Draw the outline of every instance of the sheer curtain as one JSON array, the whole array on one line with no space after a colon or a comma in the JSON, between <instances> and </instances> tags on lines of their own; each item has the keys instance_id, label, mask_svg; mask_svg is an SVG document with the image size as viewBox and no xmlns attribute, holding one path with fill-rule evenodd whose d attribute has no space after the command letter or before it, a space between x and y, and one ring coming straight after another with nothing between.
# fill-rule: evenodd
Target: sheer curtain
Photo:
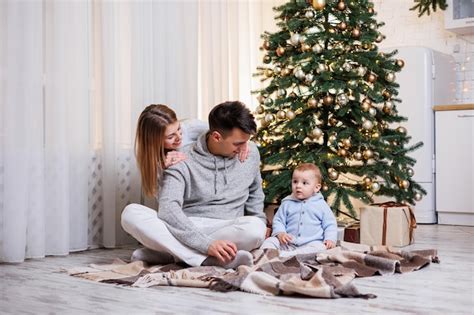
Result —
<instances>
[{"instance_id":1,"label":"sheer curtain","mask_svg":"<svg viewBox=\"0 0 474 315\"><path fill-rule=\"evenodd\" d=\"M180 118L206 118L211 107L225 100L240 99L252 108L256 104L249 91L257 87L251 76L261 59L259 34L274 27L272 7L284 1L253 0L227 1L28 1L5 0L0 3L0 262L18 262L47 255L65 255L72 251L101 246L111 247L133 242L120 228L120 214L126 203L141 202L139 176L135 165L133 147L136 120L144 107L151 103L164 103L173 107Z\"/></svg>"}]
</instances>

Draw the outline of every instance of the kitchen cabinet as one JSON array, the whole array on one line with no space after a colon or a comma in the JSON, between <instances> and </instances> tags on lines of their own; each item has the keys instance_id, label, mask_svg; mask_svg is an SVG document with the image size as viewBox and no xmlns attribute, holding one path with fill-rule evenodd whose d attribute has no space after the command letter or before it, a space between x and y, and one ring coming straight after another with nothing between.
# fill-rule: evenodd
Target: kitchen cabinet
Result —
<instances>
[{"instance_id":1,"label":"kitchen cabinet","mask_svg":"<svg viewBox=\"0 0 474 315\"><path fill-rule=\"evenodd\" d=\"M436 208L439 224L444 224L467 225L474 226L474 148L473 144L474 132L474 104L435 106L435 144Z\"/></svg>"}]
</instances>

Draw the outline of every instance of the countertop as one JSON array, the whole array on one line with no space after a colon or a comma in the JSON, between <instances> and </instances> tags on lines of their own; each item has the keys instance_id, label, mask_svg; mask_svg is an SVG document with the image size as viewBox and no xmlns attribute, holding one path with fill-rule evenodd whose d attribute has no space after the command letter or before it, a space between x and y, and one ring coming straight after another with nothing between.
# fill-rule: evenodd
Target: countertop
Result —
<instances>
[{"instance_id":1,"label":"countertop","mask_svg":"<svg viewBox=\"0 0 474 315\"><path fill-rule=\"evenodd\" d=\"M451 105L439 105L433 106L433 111L444 111L463 110L470 110L474 109L474 104L453 104Z\"/></svg>"}]
</instances>

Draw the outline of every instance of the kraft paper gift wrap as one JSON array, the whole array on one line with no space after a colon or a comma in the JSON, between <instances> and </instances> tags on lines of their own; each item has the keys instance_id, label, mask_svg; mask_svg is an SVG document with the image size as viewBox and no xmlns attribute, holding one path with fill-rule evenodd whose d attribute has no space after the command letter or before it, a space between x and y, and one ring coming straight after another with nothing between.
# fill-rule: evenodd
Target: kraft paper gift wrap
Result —
<instances>
[{"instance_id":1,"label":"kraft paper gift wrap","mask_svg":"<svg viewBox=\"0 0 474 315\"><path fill-rule=\"evenodd\" d=\"M375 204L367 206L361 208L360 215L360 243L368 245L378 245L405 246L414 242L414 230L416 227L416 220L413 211L408 205L392 202L385 202L387 203Z\"/></svg>"}]
</instances>

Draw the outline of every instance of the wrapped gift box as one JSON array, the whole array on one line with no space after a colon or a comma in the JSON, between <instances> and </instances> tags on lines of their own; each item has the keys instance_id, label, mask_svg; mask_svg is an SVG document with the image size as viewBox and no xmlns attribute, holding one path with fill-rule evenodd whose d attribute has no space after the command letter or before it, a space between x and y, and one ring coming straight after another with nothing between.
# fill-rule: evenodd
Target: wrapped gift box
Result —
<instances>
[{"instance_id":1,"label":"wrapped gift box","mask_svg":"<svg viewBox=\"0 0 474 315\"><path fill-rule=\"evenodd\" d=\"M375 204L367 206L361 208L360 215L360 243L368 245L378 245L405 246L414 242L414 228L416 228L416 220L412 209L408 206L403 204L392 202L385 202L387 203Z\"/></svg>"},{"instance_id":2,"label":"wrapped gift box","mask_svg":"<svg viewBox=\"0 0 474 315\"><path fill-rule=\"evenodd\" d=\"M349 242L356 243L360 243L360 225L359 223L355 223L349 226L344 229L344 241Z\"/></svg>"}]
</instances>

